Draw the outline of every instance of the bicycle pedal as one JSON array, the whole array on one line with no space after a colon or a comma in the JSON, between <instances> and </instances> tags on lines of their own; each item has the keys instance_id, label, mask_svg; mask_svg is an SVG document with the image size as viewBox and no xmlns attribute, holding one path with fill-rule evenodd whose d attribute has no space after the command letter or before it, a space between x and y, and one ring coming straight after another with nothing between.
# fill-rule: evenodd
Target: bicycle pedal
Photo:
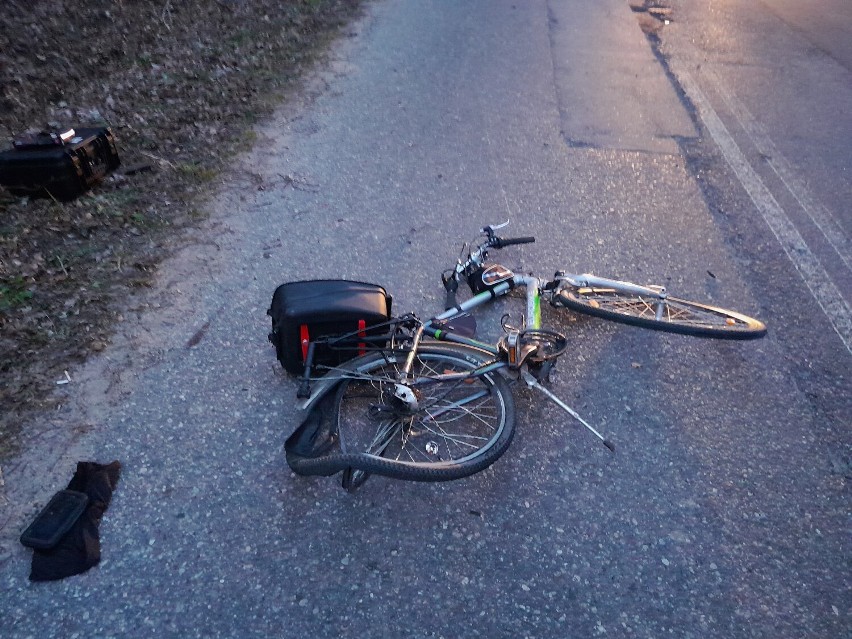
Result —
<instances>
[{"instance_id":1,"label":"bicycle pedal","mask_svg":"<svg viewBox=\"0 0 852 639\"><path fill-rule=\"evenodd\" d=\"M532 365L529 367L532 374L539 382L549 383L551 382L550 375L556 362L549 360L537 365Z\"/></svg>"}]
</instances>

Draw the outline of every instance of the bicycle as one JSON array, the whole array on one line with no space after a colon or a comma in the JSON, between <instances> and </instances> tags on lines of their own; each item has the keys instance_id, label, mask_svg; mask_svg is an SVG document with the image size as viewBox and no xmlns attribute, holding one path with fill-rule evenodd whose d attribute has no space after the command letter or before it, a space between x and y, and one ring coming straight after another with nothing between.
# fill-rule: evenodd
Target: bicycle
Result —
<instances>
[{"instance_id":1,"label":"bicycle","mask_svg":"<svg viewBox=\"0 0 852 639\"><path fill-rule=\"evenodd\" d=\"M330 368L322 378L309 378L310 362L298 394L302 399L298 409L306 416L284 446L289 466L299 475L342 475L343 488L356 491L371 474L416 481L443 481L463 478L487 468L507 450L515 430L515 408L508 380L521 381L554 401L613 451L615 446L544 385L556 360L567 350L568 340L563 334L541 327L541 302L622 323L693 336L743 340L760 338L767 332L764 323L737 312L669 296L664 286L645 286L586 274L574 275L559 271L549 280L516 274L502 265L485 263L490 250L534 242L533 237L501 238L495 233L509 223L481 228L485 239L476 246L465 244L456 265L441 275L446 294L445 311L425 322L410 314L387 322L388 333L371 338L353 334L323 338L332 347L349 348L355 339L363 353L366 340L376 345L366 353ZM525 325L514 327L502 319L503 337L494 345L475 339L475 323L469 312L521 286L526 297ZM460 304L456 300L458 286L463 280L474 295Z\"/></svg>"}]
</instances>

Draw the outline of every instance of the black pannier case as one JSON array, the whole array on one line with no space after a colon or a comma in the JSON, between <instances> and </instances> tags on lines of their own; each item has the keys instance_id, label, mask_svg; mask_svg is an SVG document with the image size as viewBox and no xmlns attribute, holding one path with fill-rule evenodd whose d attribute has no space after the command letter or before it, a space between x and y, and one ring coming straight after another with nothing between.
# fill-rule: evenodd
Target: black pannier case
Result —
<instances>
[{"instance_id":1,"label":"black pannier case","mask_svg":"<svg viewBox=\"0 0 852 639\"><path fill-rule=\"evenodd\" d=\"M76 128L73 135L63 142L56 134L41 134L31 137L25 142L23 138L15 141L14 149L0 153L0 182L13 193L21 195L46 196L67 201L77 197L118 167L120 162L113 135L109 128Z\"/></svg>"},{"instance_id":2,"label":"black pannier case","mask_svg":"<svg viewBox=\"0 0 852 639\"><path fill-rule=\"evenodd\" d=\"M388 326L376 326L387 322L391 316L392 299L383 287L373 284L344 280L313 280L281 284L274 293L271 306L267 312L272 318L272 331L268 337L275 347L278 360L287 371L294 374L303 374L310 343L326 336L354 334L351 338L332 346L322 342L315 345L312 362L314 366L335 366L373 347L385 345L379 340L358 341L363 338L388 334Z\"/></svg>"}]
</instances>

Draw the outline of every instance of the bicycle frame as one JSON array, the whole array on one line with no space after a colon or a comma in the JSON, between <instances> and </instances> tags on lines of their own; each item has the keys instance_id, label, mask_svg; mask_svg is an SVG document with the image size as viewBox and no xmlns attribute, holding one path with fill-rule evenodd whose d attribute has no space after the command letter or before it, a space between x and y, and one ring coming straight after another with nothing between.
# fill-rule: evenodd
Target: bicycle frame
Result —
<instances>
[{"instance_id":1,"label":"bicycle frame","mask_svg":"<svg viewBox=\"0 0 852 639\"><path fill-rule=\"evenodd\" d=\"M443 331L433 326L434 323L451 319L460 314L484 305L496 298L506 295L511 289L521 286L525 288L526 306L525 316L527 329L534 330L541 329L541 301L542 279L532 276L514 275L511 282L501 282L488 291L482 292L434 317L424 324L425 332L436 339L470 345L497 352L493 345ZM667 299L666 288L642 286L628 282L585 274L579 275L558 273L553 282L556 286L552 293L557 294L567 285L576 288L602 288L645 296L662 302ZM662 317L665 306L658 304L655 312L658 320Z\"/></svg>"},{"instance_id":2,"label":"bicycle frame","mask_svg":"<svg viewBox=\"0 0 852 639\"><path fill-rule=\"evenodd\" d=\"M438 376L434 381L446 381L456 378L462 378L471 374L483 374L507 367L506 363L498 360L502 353L496 345L458 334L440 327L440 323L487 304L498 297L506 296L513 288L521 287L525 288L526 310L525 308L526 328L530 330L541 330L541 300L542 280L536 277L515 274L511 279L497 284L489 290L477 294L423 323L416 331L413 342L407 350L406 357L401 373L403 379L409 375L422 337L426 335L438 341L450 342L473 348L493 356L495 361L477 368L464 374L451 374L447 376ZM565 284L574 287L599 287L634 293L662 300L666 298L665 289L645 287L622 281L599 277L590 274L576 275L558 274L553 282L557 284L553 292L561 291ZM305 408L313 404L319 396L314 391L299 407ZM345 376L358 376L356 371L347 371L344 365L339 371ZM658 306L657 313L662 311Z\"/></svg>"},{"instance_id":3,"label":"bicycle frame","mask_svg":"<svg viewBox=\"0 0 852 639\"><path fill-rule=\"evenodd\" d=\"M541 330L541 280L533 276L514 275L511 282L501 282L489 290L482 292L434 317L420 326L415 333L411 346L399 353L406 358L398 380L405 386L414 387L430 384L456 381L461 382L471 377L487 375L511 367L498 346L462 336L435 326L439 322L451 319L461 314L486 304L498 297L506 295L513 287L521 286L525 287L527 328L531 330ZM424 378L410 378L413 363L424 334L432 337L438 341L446 341L466 346L494 358L490 361L480 362L475 368L459 373L446 373ZM526 368L515 367L521 377L528 386L538 390L577 420L600 440L609 450L614 451L614 445L602 435L570 407L542 385ZM360 376L356 365L345 364L339 368L342 378L321 378L311 394L297 407L302 411L308 410L343 378L356 379ZM591 276L580 276L600 286L627 284L616 281ZM657 295L656 291L642 287L632 286L633 290L638 289ZM562 278L574 285L576 281L564 276ZM395 361L393 354L387 361Z\"/></svg>"},{"instance_id":4,"label":"bicycle frame","mask_svg":"<svg viewBox=\"0 0 852 639\"><path fill-rule=\"evenodd\" d=\"M514 275L511 282L501 282L488 291L484 291L432 318L424 324L424 331L436 339L470 345L497 353L497 349L492 345L451 333L434 327L434 323L451 319L461 314L488 303L494 299L506 295L513 287L521 286L525 287L526 303L526 316L527 328L537 330L541 328L541 279L532 276Z\"/></svg>"},{"instance_id":5,"label":"bicycle frame","mask_svg":"<svg viewBox=\"0 0 852 639\"><path fill-rule=\"evenodd\" d=\"M486 304L498 297L504 296L515 287L524 287L526 301L525 320L527 329L534 330L541 329L541 300L542 280L536 277L515 274L511 281L501 282L489 290L480 293L434 317L424 324L423 329L425 333L440 341L448 341L483 349L497 355L500 351L493 345L436 328L435 324L452 318ZM552 283L556 285L552 290L555 295L567 285L577 288L590 287L612 289L617 291L642 295L663 302L667 297L665 288L642 286L623 281L600 277L589 274L576 275L559 273ZM662 317L664 306L659 303L654 311L658 320Z\"/></svg>"},{"instance_id":6,"label":"bicycle frame","mask_svg":"<svg viewBox=\"0 0 852 639\"><path fill-rule=\"evenodd\" d=\"M600 440L610 451L614 450L614 445L588 423L575 411L542 385L538 379L525 367L512 366L498 346L460 335L440 327L441 323L488 303L498 297L504 296L515 287L521 286L525 288L527 330L541 330L541 302L542 280L534 276L514 275L510 281L501 282L461 303L454 306L420 325L415 332L411 345L399 352L399 356L406 358L399 373L399 381L403 390L429 384L457 381L461 384L465 379L491 374L509 368L519 371L520 378L530 387L538 390L577 420ZM424 335L428 335L437 341L446 341L465 346L491 357L490 361L479 361L474 368L460 373L446 373L424 378L411 378L413 364ZM574 287L593 286L619 289L664 299L665 291L652 289L614 280L587 275L578 276L558 274L555 280L547 284L549 290L557 292L564 288L563 281ZM356 359L338 368L341 377L322 377L307 398L296 407L301 411L308 411L342 379L357 379L362 375L358 369ZM396 361L396 354L387 356L388 361Z\"/></svg>"}]
</instances>

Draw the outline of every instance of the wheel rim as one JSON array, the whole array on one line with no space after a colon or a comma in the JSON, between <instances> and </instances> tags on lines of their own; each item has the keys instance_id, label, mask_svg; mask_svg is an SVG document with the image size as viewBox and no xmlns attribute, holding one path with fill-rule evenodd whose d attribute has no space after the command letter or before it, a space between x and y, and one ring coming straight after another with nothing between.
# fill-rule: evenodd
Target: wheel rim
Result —
<instances>
[{"instance_id":1,"label":"wheel rim","mask_svg":"<svg viewBox=\"0 0 852 639\"><path fill-rule=\"evenodd\" d=\"M427 381L441 374L470 370L473 366L463 359L441 354L422 353L415 359L413 371L420 407L413 413L394 412L390 401L400 365L381 361L364 373L364 378L345 382L338 409L338 425L341 447L346 452L364 452L404 464L436 466L461 463L480 455L497 441L506 425L507 408L500 393L495 391L490 376L473 377L462 381L432 383ZM361 478L354 469L350 480Z\"/></svg>"},{"instance_id":2,"label":"wheel rim","mask_svg":"<svg viewBox=\"0 0 852 639\"><path fill-rule=\"evenodd\" d=\"M575 300L583 305L600 312L626 316L650 323L674 324L689 329L727 331L754 331L753 320L734 312L672 298L663 299L664 307L661 316L657 316L660 299L634 295L628 295L609 289L581 288L574 295Z\"/></svg>"}]
</instances>

